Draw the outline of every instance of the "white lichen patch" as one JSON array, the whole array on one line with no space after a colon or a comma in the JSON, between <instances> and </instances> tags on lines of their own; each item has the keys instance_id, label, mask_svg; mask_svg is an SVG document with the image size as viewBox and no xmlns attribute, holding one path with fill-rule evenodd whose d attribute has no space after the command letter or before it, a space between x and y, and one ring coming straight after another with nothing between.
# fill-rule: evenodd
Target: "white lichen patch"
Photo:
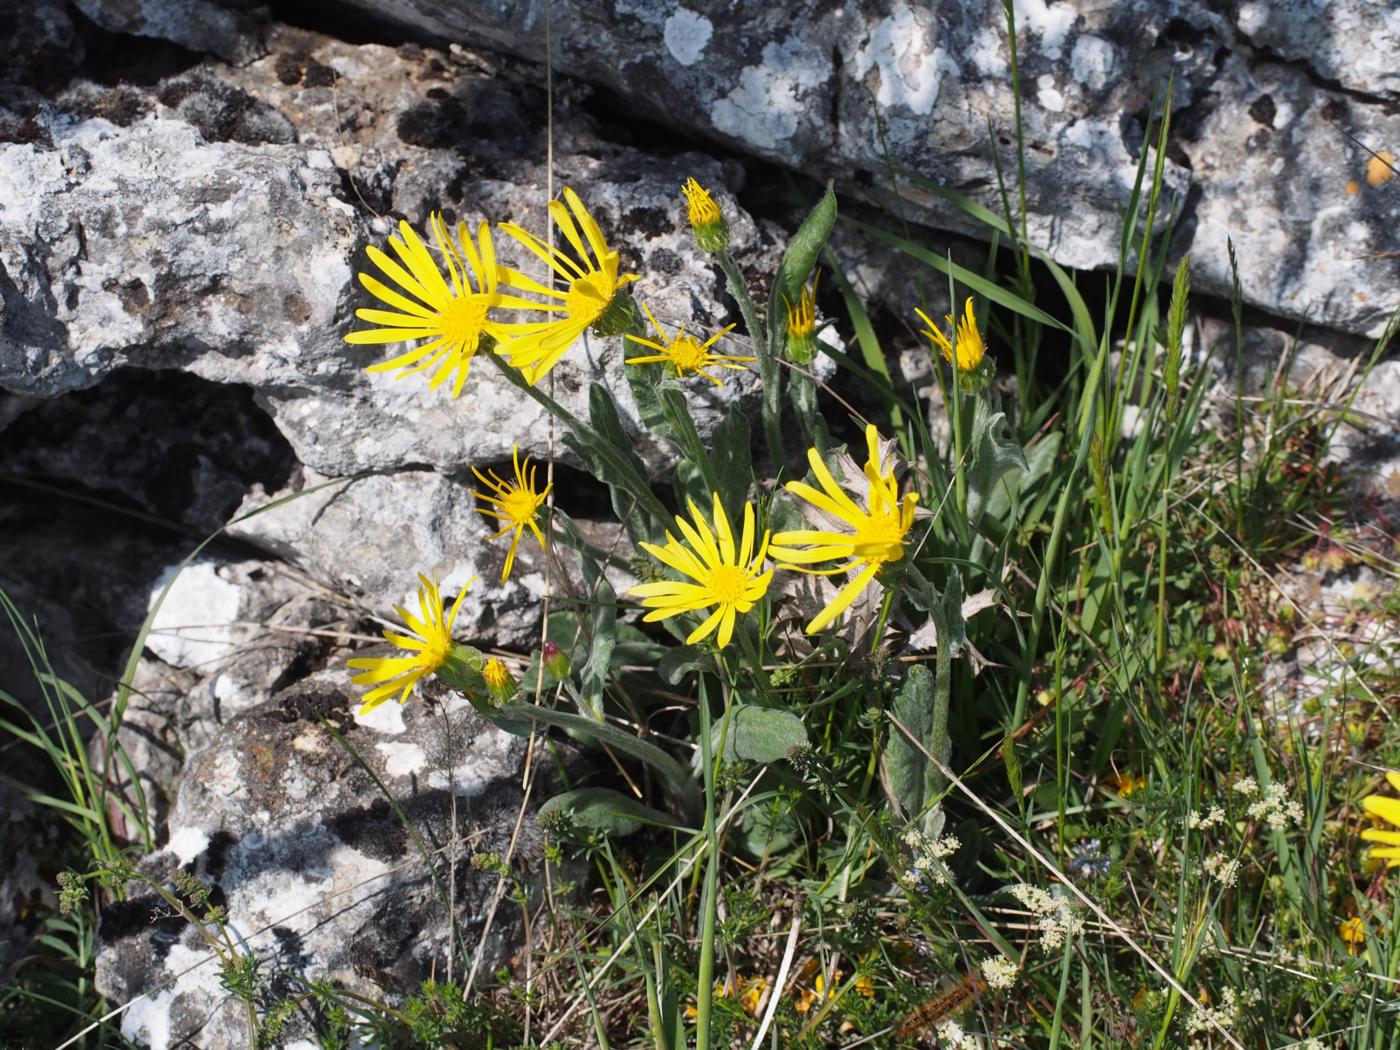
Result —
<instances>
[{"instance_id":1,"label":"white lichen patch","mask_svg":"<svg viewBox=\"0 0 1400 1050\"><path fill-rule=\"evenodd\" d=\"M482 732L474 738L460 761L451 770L435 769L428 774L426 782L430 788L449 790L460 797L471 797L483 793L492 781L512 776L518 768L520 738L496 729Z\"/></svg>"},{"instance_id":2,"label":"white lichen patch","mask_svg":"<svg viewBox=\"0 0 1400 1050\"><path fill-rule=\"evenodd\" d=\"M396 742L381 742L374 745L384 758L384 771L387 776L397 778L420 773L427 763L427 758L423 750L415 744Z\"/></svg>"},{"instance_id":3,"label":"white lichen patch","mask_svg":"<svg viewBox=\"0 0 1400 1050\"><path fill-rule=\"evenodd\" d=\"M122 1017L122 1034L134 1043L148 1045L151 1050L166 1050L173 1045L173 1027L172 1010L177 1000L186 996L199 1001L219 1002L228 997L220 984L219 971L212 952L193 950L181 943L172 944L163 961L166 974L175 979L173 984L156 993L133 1002ZM183 1037L186 1033L180 1033L180 1045L187 1045Z\"/></svg>"},{"instance_id":4,"label":"white lichen patch","mask_svg":"<svg viewBox=\"0 0 1400 1050\"><path fill-rule=\"evenodd\" d=\"M883 109L899 105L920 116L931 113L938 99L946 53L936 45L933 28L923 23L908 6L898 5L892 14L871 27L866 42L852 55L852 72L856 78L863 79L873 67L877 72L876 101Z\"/></svg>"},{"instance_id":5,"label":"white lichen patch","mask_svg":"<svg viewBox=\"0 0 1400 1050\"><path fill-rule=\"evenodd\" d=\"M379 733L389 735L399 735L406 731L402 706L393 698L362 715L357 708L354 717L356 724L369 728Z\"/></svg>"},{"instance_id":6,"label":"white lichen patch","mask_svg":"<svg viewBox=\"0 0 1400 1050\"><path fill-rule=\"evenodd\" d=\"M700 60L713 34L713 24L703 15L683 7L677 9L666 21L663 28L663 40L672 57L683 66L691 66Z\"/></svg>"},{"instance_id":7,"label":"white lichen patch","mask_svg":"<svg viewBox=\"0 0 1400 1050\"><path fill-rule=\"evenodd\" d=\"M1024 30L1037 40L1041 51L1048 59L1057 60L1062 56L1062 48L1068 34L1078 17L1078 13L1070 2L1048 2L1044 0L1014 0L1014 12L1018 32Z\"/></svg>"},{"instance_id":8,"label":"white lichen patch","mask_svg":"<svg viewBox=\"0 0 1400 1050\"><path fill-rule=\"evenodd\" d=\"M1041 106L1049 112L1062 112L1066 106L1063 96L1056 86L1054 77L1050 74L1042 74L1037 81L1037 98Z\"/></svg>"},{"instance_id":9,"label":"white lichen patch","mask_svg":"<svg viewBox=\"0 0 1400 1050\"><path fill-rule=\"evenodd\" d=\"M1082 34L1076 40L1071 53L1070 64L1071 74L1075 81L1092 90L1101 90L1106 86L1116 64L1116 58L1113 46L1106 40L1090 34Z\"/></svg>"},{"instance_id":10,"label":"white lichen patch","mask_svg":"<svg viewBox=\"0 0 1400 1050\"><path fill-rule=\"evenodd\" d=\"M988 26L977 30L967 51L967 56L971 61L975 70L983 77L994 78L1006 78L1009 74L1007 47L1003 35L994 28Z\"/></svg>"},{"instance_id":11,"label":"white lichen patch","mask_svg":"<svg viewBox=\"0 0 1400 1050\"><path fill-rule=\"evenodd\" d=\"M167 584L174 581L153 622L145 644L161 659L174 667L189 668L206 667L230 653L234 647L234 623L238 618L240 603L240 587L220 577L215 563L205 561L190 565L181 572L178 566L169 567L153 586L148 608L153 606Z\"/></svg>"},{"instance_id":12,"label":"white lichen patch","mask_svg":"<svg viewBox=\"0 0 1400 1050\"><path fill-rule=\"evenodd\" d=\"M210 836L199 827L187 826L172 830L166 849L177 857L181 865L189 864L208 848Z\"/></svg>"},{"instance_id":13,"label":"white lichen patch","mask_svg":"<svg viewBox=\"0 0 1400 1050\"><path fill-rule=\"evenodd\" d=\"M1261 2L1249 2L1241 5L1237 14L1236 23L1240 31L1247 35L1252 35L1263 29L1269 18L1269 5Z\"/></svg>"},{"instance_id":14,"label":"white lichen patch","mask_svg":"<svg viewBox=\"0 0 1400 1050\"><path fill-rule=\"evenodd\" d=\"M808 94L819 89L828 82L831 71L828 58L797 36L782 42L770 42L763 48L761 64L744 68L740 74L738 86L712 105L709 118L718 131L743 140L760 149L773 150L794 136L808 116L810 105Z\"/></svg>"}]
</instances>

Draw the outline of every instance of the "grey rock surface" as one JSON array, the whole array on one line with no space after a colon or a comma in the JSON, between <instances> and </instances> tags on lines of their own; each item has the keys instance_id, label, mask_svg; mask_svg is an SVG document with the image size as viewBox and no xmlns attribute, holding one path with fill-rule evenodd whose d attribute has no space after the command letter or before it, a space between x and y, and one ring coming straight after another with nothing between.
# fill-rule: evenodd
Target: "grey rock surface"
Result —
<instances>
[{"instance_id":1,"label":"grey rock surface","mask_svg":"<svg viewBox=\"0 0 1400 1050\"><path fill-rule=\"evenodd\" d=\"M492 542L495 522L478 513L473 491L481 487L474 477L450 478L430 470L368 475L341 481L306 472L291 490L274 495L281 499L295 492L307 492L235 525L230 531L307 569L327 587L353 596L364 608L390 618L395 604L415 610L418 573L437 579L447 595L472 582L456 623L458 637L525 649L538 640L540 601L545 589L543 556L538 543L528 535L522 538L509 582L501 583L501 573L510 542L510 533ZM271 502L260 494L250 498L243 511Z\"/></svg>"},{"instance_id":2,"label":"grey rock surface","mask_svg":"<svg viewBox=\"0 0 1400 1050\"><path fill-rule=\"evenodd\" d=\"M1223 240L1229 234L1250 266L1243 288L1249 302L1286 317L1319 319L1348 331L1376 335L1394 298L1395 259L1363 261L1368 252L1394 250L1400 198L1394 191L1347 199L1345 184L1359 176L1370 156L1348 134L1375 150L1400 140L1400 119L1383 103L1397 91L1393 44L1400 24L1386 4L1246 3L1232 12L1203 2L1073 4L1048 0L1023 0L1016 7L1031 241L1062 264L1086 269L1113 265L1153 96L1174 72L1177 123L1163 168L1169 191L1158 222L1179 209L1184 228L1174 245L1203 268L1197 286L1220 294L1229 287ZM1007 32L1000 2L877 3L866 0L740 6L702 0L682 5L635 0L624 3L555 3L551 8L556 69L607 86L655 119L812 174L837 176L845 189L893 206L886 176L889 162L919 172L1001 213L993 153L1009 179L1014 164L1014 111ZM543 62L545 5L423 0L394 6L353 0L372 16L446 39L481 44ZM911 219L985 236L960 213L916 185L901 182L898 201Z\"/></svg>"},{"instance_id":3,"label":"grey rock surface","mask_svg":"<svg viewBox=\"0 0 1400 1050\"><path fill-rule=\"evenodd\" d=\"M497 878L470 865L473 853L507 851L521 798L519 767L526 742L484 724L465 701L384 705L367 719L351 720L344 675L336 670L304 680L226 721L219 745L193 758L171 813L169 845L142 863L145 876L168 884L176 868L191 873L212 889L239 951L258 957L258 1000L263 1009L317 978L382 998L425 978L464 974L461 950L448 962L454 917L469 952L475 952ZM99 933L97 987L116 1003L146 995L122 1016L124 1035L159 1050L193 1039L209 1047L247 1044L246 1014L220 984L220 972L204 936L137 879L127 902L107 909ZM326 717L395 799L428 846L445 902L416 845L369 775L322 724ZM515 850L516 871L527 884L542 878L539 829L526 819ZM501 908L480 960L488 973L518 933L518 909Z\"/></svg>"},{"instance_id":4,"label":"grey rock surface","mask_svg":"<svg viewBox=\"0 0 1400 1050\"><path fill-rule=\"evenodd\" d=\"M449 470L509 458L514 441L539 456L551 447L549 416L478 359L471 386L458 402L414 379L367 374L365 366L390 354L343 344L355 307L379 305L354 280L355 269L370 269L364 244L382 244L397 225L383 210L409 215L421 231L428 210L443 209L450 221L514 220L543 231L542 93L491 79L488 68L419 49L347 44L289 29L272 36L273 54L239 70L210 61L144 92L124 87L118 115L115 94L94 86L34 105L42 139L0 145L0 266L4 270L0 384L25 395L49 396L95 384L117 367L179 368L214 381L251 386L303 463L328 475L426 465ZM694 245L679 202L678 186L691 173L710 181L728 212L741 259L761 276L775 269L778 249L723 190L724 167L699 155L663 161L602 140L582 111L562 115L555 185L578 184L629 271L645 275L636 292L668 326L709 331L731 320L718 274ZM585 335L557 371L555 397L575 414L586 414L588 383L597 377L614 388L631 429L638 427L615 341ZM695 386L701 432L715 425L732 399L755 395L751 379L718 392ZM532 259L507 238L497 235L500 256L528 271ZM674 451L652 445L642 453L658 472L674 463ZM463 127L485 129L457 149ZM511 420L509 427L481 427L481 419Z\"/></svg>"}]
</instances>

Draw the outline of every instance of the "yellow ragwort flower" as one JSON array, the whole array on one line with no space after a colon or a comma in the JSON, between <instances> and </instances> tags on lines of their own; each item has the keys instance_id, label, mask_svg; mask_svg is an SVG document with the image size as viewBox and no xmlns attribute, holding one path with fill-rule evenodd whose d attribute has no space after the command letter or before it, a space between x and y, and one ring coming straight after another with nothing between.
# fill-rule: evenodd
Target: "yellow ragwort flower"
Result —
<instances>
[{"instance_id":1,"label":"yellow ragwort flower","mask_svg":"<svg viewBox=\"0 0 1400 1050\"><path fill-rule=\"evenodd\" d=\"M721 649L729 644L737 616L749 612L768 590L774 571L761 571L768 550L769 535L766 530L755 552L755 513L752 503L746 502L740 544L736 550L733 532L717 492L713 494L713 531L693 501L688 502L693 525L677 514L675 520L686 542L678 541L668 530L664 547L641 541L640 546L660 562L694 581L664 580L639 584L629 592L643 599L643 605L652 610L643 619L657 622L683 613L716 608L685 640L687 645L697 643L718 630L717 644Z\"/></svg>"},{"instance_id":2,"label":"yellow ragwort flower","mask_svg":"<svg viewBox=\"0 0 1400 1050\"><path fill-rule=\"evenodd\" d=\"M1373 860L1384 860L1388 868L1400 867L1400 831L1378 828L1367 828L1360 833L1363 840L1383 844L1371 848L1368 857ZM1363 808L1374 817L1400 829L1400 798L1377 795L1365 796L1361 801ZM1400 772L1386 771L1385 778L1392 787L1400 792Z\"/></svg>"},{"instance_id":3,"label":"yellow ragwort flower","mask_svg":"<svg viewBox=\"0 0 1400 1050\"><path fill-rule=\"evenodd\" d=\"M515 270L503 271L503 280L513 288L544 296L547 302L521 301L508 305L561 315L551 320L518 322L511 325L512 335L499 349L532 385L549 372L578 337L601 320L617 297L622 286L638 279L636 274L619 274L619 253L608 248L600 228L572 188L563 188L564 202L552 201L548 205L551 218L573 252L551 246L514 223L502 223L500 228L541 260L566 284L566 291L546 286Z\"/></svg>"},{"instance_id":4,"label":"yellow ragwort flower","mask_svg":"<svg viewBox=\"0 0 1400 1050\"><path fill-rule=\"evenodd\" d=\"M928 327L924 333L941 352L945 359L962 373L969 373L977 369L984 358L986 347L974 314L972 297L967 297L964 315L957 323L953 341L920 309L914 310ZM950 315L944 315L949 328L954 329L954 318Z\"/></svg>"},{"instance_id":5,"label":"yellow ragwort flower","mask_svg":"<svg viewBox=\"0 0 1400 1050\"><path fill-rule=\"evenodd\" d=\"M722 386L721 380L704 369L712 366L743 371L743 363L756 361L755 357L713 354L709 348L736 326L732 323L701 344L695 337L686 335L684 325L674 337L668 336L647 307L643 305L644 312L661 339L660 343L629 334L626 338L643 346L656 350L657 354L627 359L626 365L639 365L653 363L666 363L673 366L678 378L684 378L688 373L701 375L717 386Z\"/></svg>"},{"instance_id":6,"label":"yellow ragwort flower","mask_svg":"<svg viewBox=\"0 0 1400 1050\"><path fill-rule=\"evenodd\" d=\"M508 328L489 320L488 310L511 303L514 297L503 297L498 289L501 271L497 264L488 224L480 224L476 243L464 224L459 224L455 239L439 213L432 214L429 224L440 256L446 262L451 284L443 277L434 255L406 221L399 224L399 236L390 236L389 243L400 263L372 244L365 251L380 270L403 291L396 291L369 273L357 274L364 288L394 310L358 309L355 316L378 326L347 333L345 341L352 344L419 342L415 347L394 358L367 367L370 372L401 371L400 377L431 371L430 386L436 388L453 375L453 396L459 396L468 376L470 363L484 336L498 337Z\"/></svg>"},{"instance_id":7,"label":"yellow ragwort flower","mask_svg":"<svg viewBox=\"0 0 1400 1050\"><path fill-rule=\"evenodd\" d=\"M786 349L788 357L799 365L811 362L815 349L815 288L819 278L819 270L816 270L810 285L803 284L797 304L793 304L783 292L782 296L786 311Z\"/></svg>"},{"instance_id":8,"label":"yellow ragwort flower","mask_svg":"<svg viewBox=\"0 0 1400 1050\"><path fill-rule=\"evenodd\" d=\"M687 208L687 214L697 245L706 253L716 253L726 250L729 240L729 230L722 214L712 198L709 191L693 178L689 178L681 188Z\"/></svg>"},{"instance_id":9,"label":"yellow ragwort flower","mask_svg":"<svg viewBox=\"0 0 1400 1050\"><path fill-rule=\"evenodd\" d=\"M437 671L447 662L452 650L452 627L471 581L463 587L445 619L438 585L423 574L419 574L418 616L396 605L395 610L413 634L407 635L385 629L383 633L385 638L399 648L412 654L407 656L374 658L354 658L347 661L349 667L364 670L352 680L354 684L375 686L364 697L358 713L364 715L376 708L402 687L398 702L405 703L410 690L420 679Z\"/></svg>"},{"instance_id":10,"label":"yellow ragwort flower","mask_svg":"<svg viewBox=\"0 0 1400 1050\"><path fill-rule=\"evenodd\" d=\"M501 529L489 538L494 540L513 530L514 534L503 569L501 582L505 583L510 574L524 529L528 527L544 550L544 538L536 520L538 511L548 497L552 484L546 486L543 491L536 491L537 471L527 456L522 466L517 442L513 454L515 481L505 481L493 470L484 475L478 468L472 467L474 475L493 492L474 491L473 495L478 500L480 513L505 523Z\"/></svg>"},{"instance_id":11,"label":"yellow ragwort flower","mask_svg":"<svg viewBox=\"0 0 1400 1050\"><path fill-rule=\"evenodd\" d=\"M826 515L850 527L851 532L828 530L795 530L774 534L770 553L774 559L800 571L824 574L841 574L857 568L859 572L809 624L805 632L812 634L827 626L838 615L847 609L884 566L898 561L904 556L904 541L913 523L918 498L916 493L907 493L901 498L893 470L883 472L877 431L872 423L865 428L868 457L863 471L868 486L867 507L861 508L835 480L816 449L809 449L808 462L823 491L801 482L789 482L785 488ZM839 559L840 565L824 568L805 568L815 564Z\"/></svg>"},{"instance_id":12,"label":"yellow ragwort flower","mask_svg":"<svg viewBox=\"0 0 1400 1050\"><path fill-rule=\"evenodd\" d=\"M1339 923L1337 930L1339 937L1346 945L1349 954L1356 955L1366 940L1366 929L1364 921L1358 916L1353 916Z\"/></svg>"}]
</instances>

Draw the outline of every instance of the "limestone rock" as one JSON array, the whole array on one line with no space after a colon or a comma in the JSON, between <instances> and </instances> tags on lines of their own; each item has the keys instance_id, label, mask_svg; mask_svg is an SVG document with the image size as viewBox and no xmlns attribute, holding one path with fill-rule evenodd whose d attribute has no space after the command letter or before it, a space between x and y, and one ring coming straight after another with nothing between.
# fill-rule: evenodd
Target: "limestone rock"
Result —
<instances>
[{"instance_id":1,"label":"limestone rock","mask_svg":"<svg viewBox=\"0 0 1400 1050\"><path fill-rule=\"evenodd\" d=\"M353 721L345 714L354 702L341 671L306 679L224 724L219 745L193 757L171 814L169 846L142 863L145 876L168 884L176 868L191 873L212 889L211 901L225 909L232 943L258 958L257 998L262 1010L314 979L327 979L348 990L384 998L429 976L463 975L467 961L451 945L453 920L460 926L467 952L475 952L497 878L468 863L475 852L507 852L521 799L519 768L526 743L483 722L464 700L383 705L369 718ZM125 903L106 909L99 933L97 988L116 1003L147 995L122 1016L125 1036L160 1050L192 1037L203 1045L236 1046L248 1041L245 1011L221 986L219 969L202 930L172 912L140 879ZM528 884L541 878L540 830L527 818L521 825L513 866ZM488 974L518 931L518 909L502 907L479 962ZM390 793L431 851L427 860L359 761L323 726L322 717L336 724L346 743Z\"/></svg>"}]
</instances>

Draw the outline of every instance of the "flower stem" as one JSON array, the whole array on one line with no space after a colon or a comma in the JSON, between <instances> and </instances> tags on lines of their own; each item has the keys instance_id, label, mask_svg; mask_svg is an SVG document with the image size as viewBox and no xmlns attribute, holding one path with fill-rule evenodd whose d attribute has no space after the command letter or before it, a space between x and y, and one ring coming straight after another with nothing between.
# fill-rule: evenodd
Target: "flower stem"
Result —
<instances>
[{"instance_id":1,"label":"flower stem","mask_svg":"<svg viewBox=\"0 0 1400 1050\"><path fill-rule=\"evenodd\" d=\"M648 480L638 473L618 452L611 442L576 417L552 398L527 382L521 373L493 352L487 352L486 356L511 383L543 407L573 432L579 440L606 462L611 471L619 482L658 523L665 524L672 516L652 491Z\"/></svg>"},{"instance_id":2,"label":"flower stem","mask_svg":"<svg viewBox=\"0 0 1400 1050\"><path fill-rule=\"evenodd\" d=\"M770 455L776 468L783 464L782 440L779 425L780 401L780 373L763 327L759 324L756 309L737 263L728 251L717 253L716 258L726 277L728 291L735 300L755 348L763 391L763 421Z\"/></svg>"}]
</instances>

